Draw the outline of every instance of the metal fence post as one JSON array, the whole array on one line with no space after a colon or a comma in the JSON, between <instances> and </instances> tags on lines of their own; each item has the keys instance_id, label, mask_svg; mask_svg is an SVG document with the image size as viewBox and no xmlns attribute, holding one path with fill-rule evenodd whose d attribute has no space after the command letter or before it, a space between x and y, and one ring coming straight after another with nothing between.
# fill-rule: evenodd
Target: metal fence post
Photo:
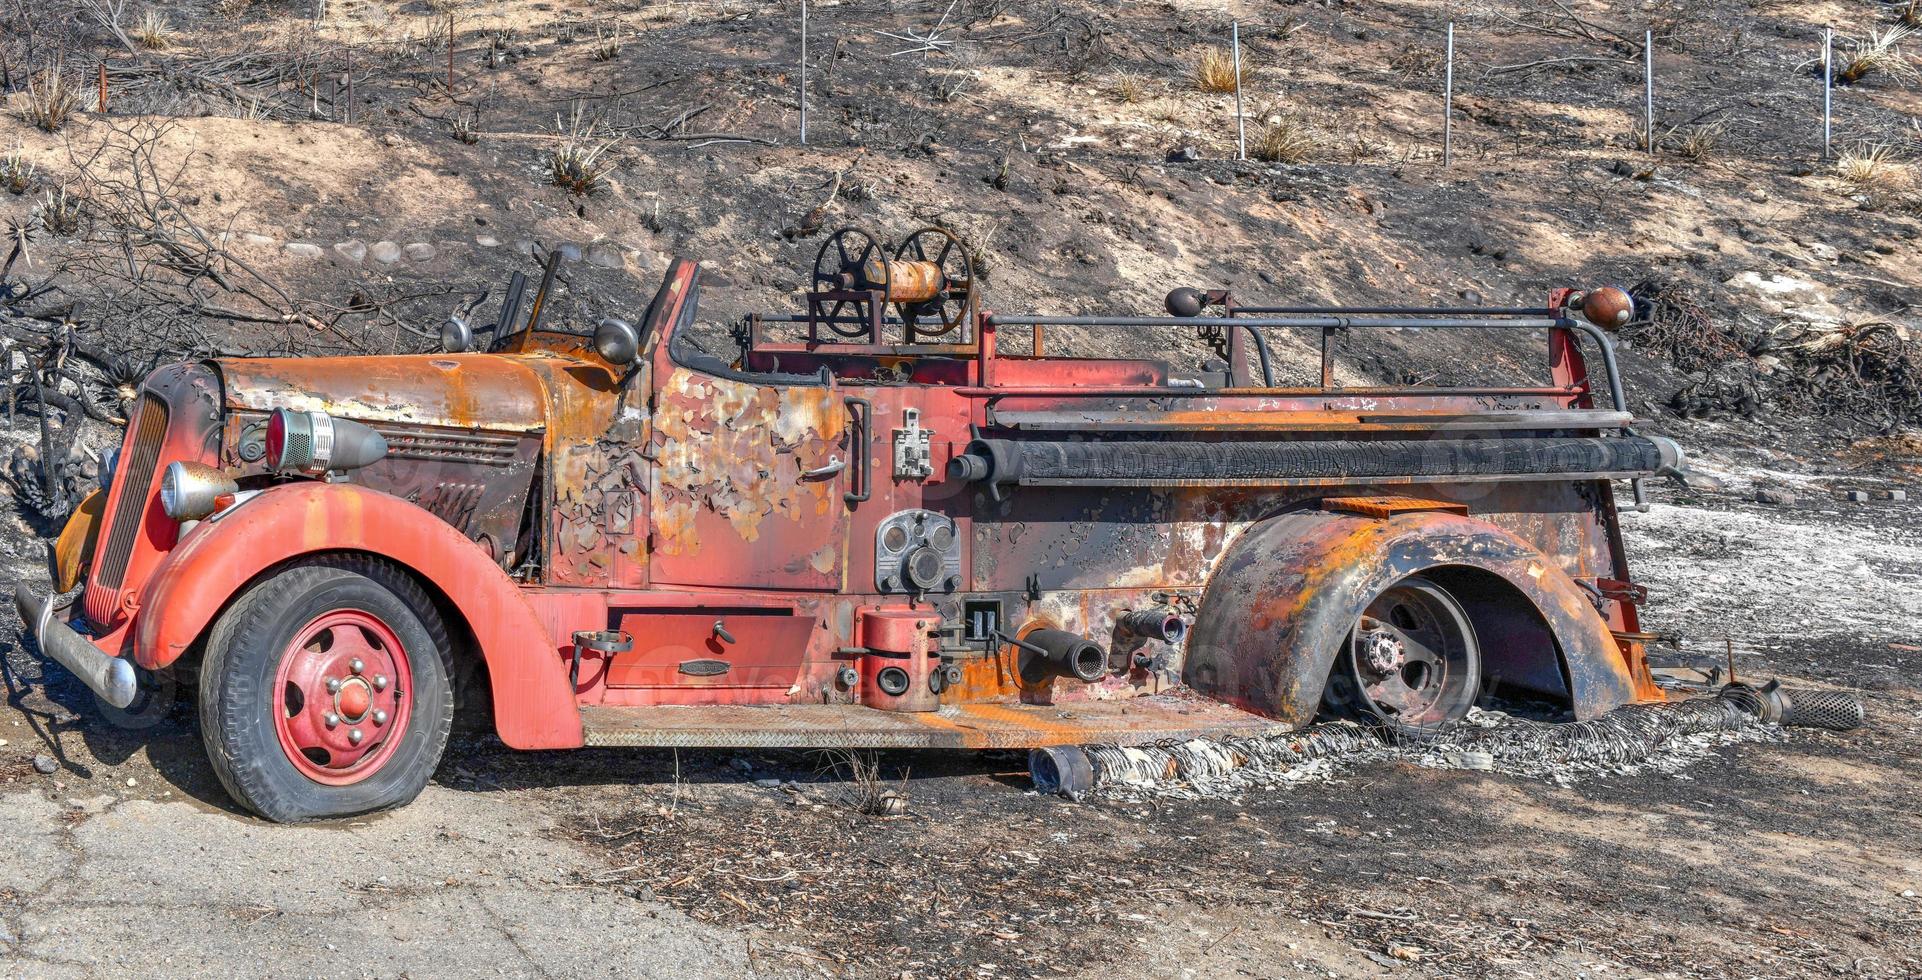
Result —
<instances>
[{"instance_id":1,"label":"metal fence post","mask_svg":"<svg viewBox=\"0 0 1922 980\"><path fill-rule=\"evenodd\" d=\"M1651 27L1645 36L1645 140L1648 152L1652 157L1656 151L1653 127L1653 102L1654 82L1653 59L1653 33Z\"/></svg>"},{"instance_id":2,"label":"metal fence post","mask_svg":"<svg viewBox=\"0 0 1922 980\"><path fill-rule=\"evenodd\" d=\"M1452 160L1452 116L1453 70L1455 53L1454 24L1450 21L1447 28L1445 67L1444 116L1444 139L1443 168L1450 167Z\"/></svg>"},{"instance_id":3,"label":"metal fence post","mask_svg":"<svg viewBox=\"0 0 1922 980\"><path fill-rule=\"evenodd\" d=\"M1245 119L1243 108L1241 61L1239 43L1239 21L1232 23L1232 50L1233 68L1235 75L1235 97L1238 151L1238 160L1246 160Z\"/></svg>"},{"instance_id":4,"label":"metal fence post","mask_svg":"<svg viewBox=\"0 0 1922 980\"><path fill-rule=\"evenodd\" d=\"M799 96L800 126L799 140L802 145L806 145L808 140L807 131L808 101L807 76L808 66L807 50L808 42L808 0L801 0L800 74L799 72L800 88Z\"/></svg>"},{"instance_id":5,"label":"metal fence post","mask_svg":"<svg viewBox=\"0 0 1922 980\"><path fill-rule=\"evenodd\" d=\"M1832 124L1832 98L1833 58L1832 49L1833 31L1832 27L1825 27L1822 62L1823 70L1823 158L1828 159L1831 154Z\"/></svg>"}]
</instances>

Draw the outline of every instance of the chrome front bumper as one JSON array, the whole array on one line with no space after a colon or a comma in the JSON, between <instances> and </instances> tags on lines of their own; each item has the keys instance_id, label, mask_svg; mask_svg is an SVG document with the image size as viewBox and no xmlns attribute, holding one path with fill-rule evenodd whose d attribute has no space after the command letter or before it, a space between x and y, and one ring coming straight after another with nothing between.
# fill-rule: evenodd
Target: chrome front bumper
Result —
<instances>
[{"instance_id":1,"label":"chrome front bumper","mask_svg":"<svg viewBox=\"0 0 1922 980\"><path fill-rule=\"evenodd\" d=\"M26 582L15 582L15 603L27 632L33 636L43 656L61 664L107 703L117 708L125 708L133 702L137 692L137 675L134 665L126 659L109 656L66 623L54 621L52 596L36 596Z\"/></svg>"}]
</instances>

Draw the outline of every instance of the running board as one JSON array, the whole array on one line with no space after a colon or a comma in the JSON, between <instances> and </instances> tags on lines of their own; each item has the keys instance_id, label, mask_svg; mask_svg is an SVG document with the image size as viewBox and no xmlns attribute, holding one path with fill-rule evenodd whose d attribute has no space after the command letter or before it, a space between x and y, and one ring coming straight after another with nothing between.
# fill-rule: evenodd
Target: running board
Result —
<instances>
[{"instance_id":1,"label":"running board","mask_svg":"<svg viewBox=\"0 0 1922 980\"><path fill-rule=\"evenodd\" d=\"M836 748L885 748L1014 749L1087 743L1132 744L1207 736L1261 734L1287 728L1270 719L1190 694L1168 694L1103 701L1084 701L1047 705L984 703L947 706L932 712L883 711L856 705L730 705L615 707L592 706L581 709L586 745L615 747Z\"/></svg>"}]
</instances>

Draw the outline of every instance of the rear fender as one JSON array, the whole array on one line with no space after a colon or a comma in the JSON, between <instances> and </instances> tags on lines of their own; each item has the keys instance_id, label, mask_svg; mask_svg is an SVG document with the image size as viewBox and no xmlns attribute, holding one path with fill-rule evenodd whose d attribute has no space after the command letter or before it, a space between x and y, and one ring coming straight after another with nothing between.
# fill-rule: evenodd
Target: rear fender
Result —
<instances>
[{"instance_id":1,"label":"rear fender","mask_svg":"<svg viewBox=\"0 0 1922 980\"><path fill-rule=\"evenodd\" d=\"M1490 680L1567 694L1577 717L1585 720L1634 699L1636 685L1606 623L1575 581L1523 540L1488 523L1452 513L1416 512L1376 518L1319 511L1280 514L1255 526L1233 546L1209 581L1188 645L1183 679L1197 691L1291 724L1306 724L1315 718L1335 654L1366 605L1389 584L1416 572L1427 572L1462 601L1484 649L1484 670Z\"/></svg>"},{"instance_id":2,"label":"rear fender","mask_svg":"<svg viewBox=\"0 0 1922 980\"><path fill-rule=\"evenodd\" d=\"M311 554L352 550L384 557L414 572L457 611L474 637L491 682L496 729L506 745L524 749L583 745L582 726L556 644L519 587L477 546L439 518L408 501L351 484L297 482L274 487L190 531L158 568L141 593L134 647L136 661L150 670L168 666L186 652L241 589L276 565Z\"/></svg>"}]
</instances>

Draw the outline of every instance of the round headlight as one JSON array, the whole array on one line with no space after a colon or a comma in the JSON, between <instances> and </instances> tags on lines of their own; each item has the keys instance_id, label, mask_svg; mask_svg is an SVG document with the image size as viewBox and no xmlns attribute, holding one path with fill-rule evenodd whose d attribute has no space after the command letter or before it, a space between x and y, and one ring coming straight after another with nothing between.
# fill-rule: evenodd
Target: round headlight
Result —
<instances>
[{"instance_id":1,"label":"round headlight","mask_svg":"<svg viewBox=\"0 0 1922 980\"><path fill-rule=\"evenodd\" d=\"M218 509L220 498L231 496L238 492L237 483L224 472L210 465L193 461L175 461L166 468L161 481L160 496L163 510L169 518L178 521L198 520L211 515Z\"/></svg>"},{"instance_id":2,"label":"round headlight","mask_svg":"<svg viewBox=\"0 0 1922 980\"><path fill-rule=\"evenodd\" d=\"M600 356L611 364L622 366L632 363L639 355L640 340L638 332L632 325L617 317L603 318L597 325L593 337L593 343Z\"/></svg>"}]
</instances>

